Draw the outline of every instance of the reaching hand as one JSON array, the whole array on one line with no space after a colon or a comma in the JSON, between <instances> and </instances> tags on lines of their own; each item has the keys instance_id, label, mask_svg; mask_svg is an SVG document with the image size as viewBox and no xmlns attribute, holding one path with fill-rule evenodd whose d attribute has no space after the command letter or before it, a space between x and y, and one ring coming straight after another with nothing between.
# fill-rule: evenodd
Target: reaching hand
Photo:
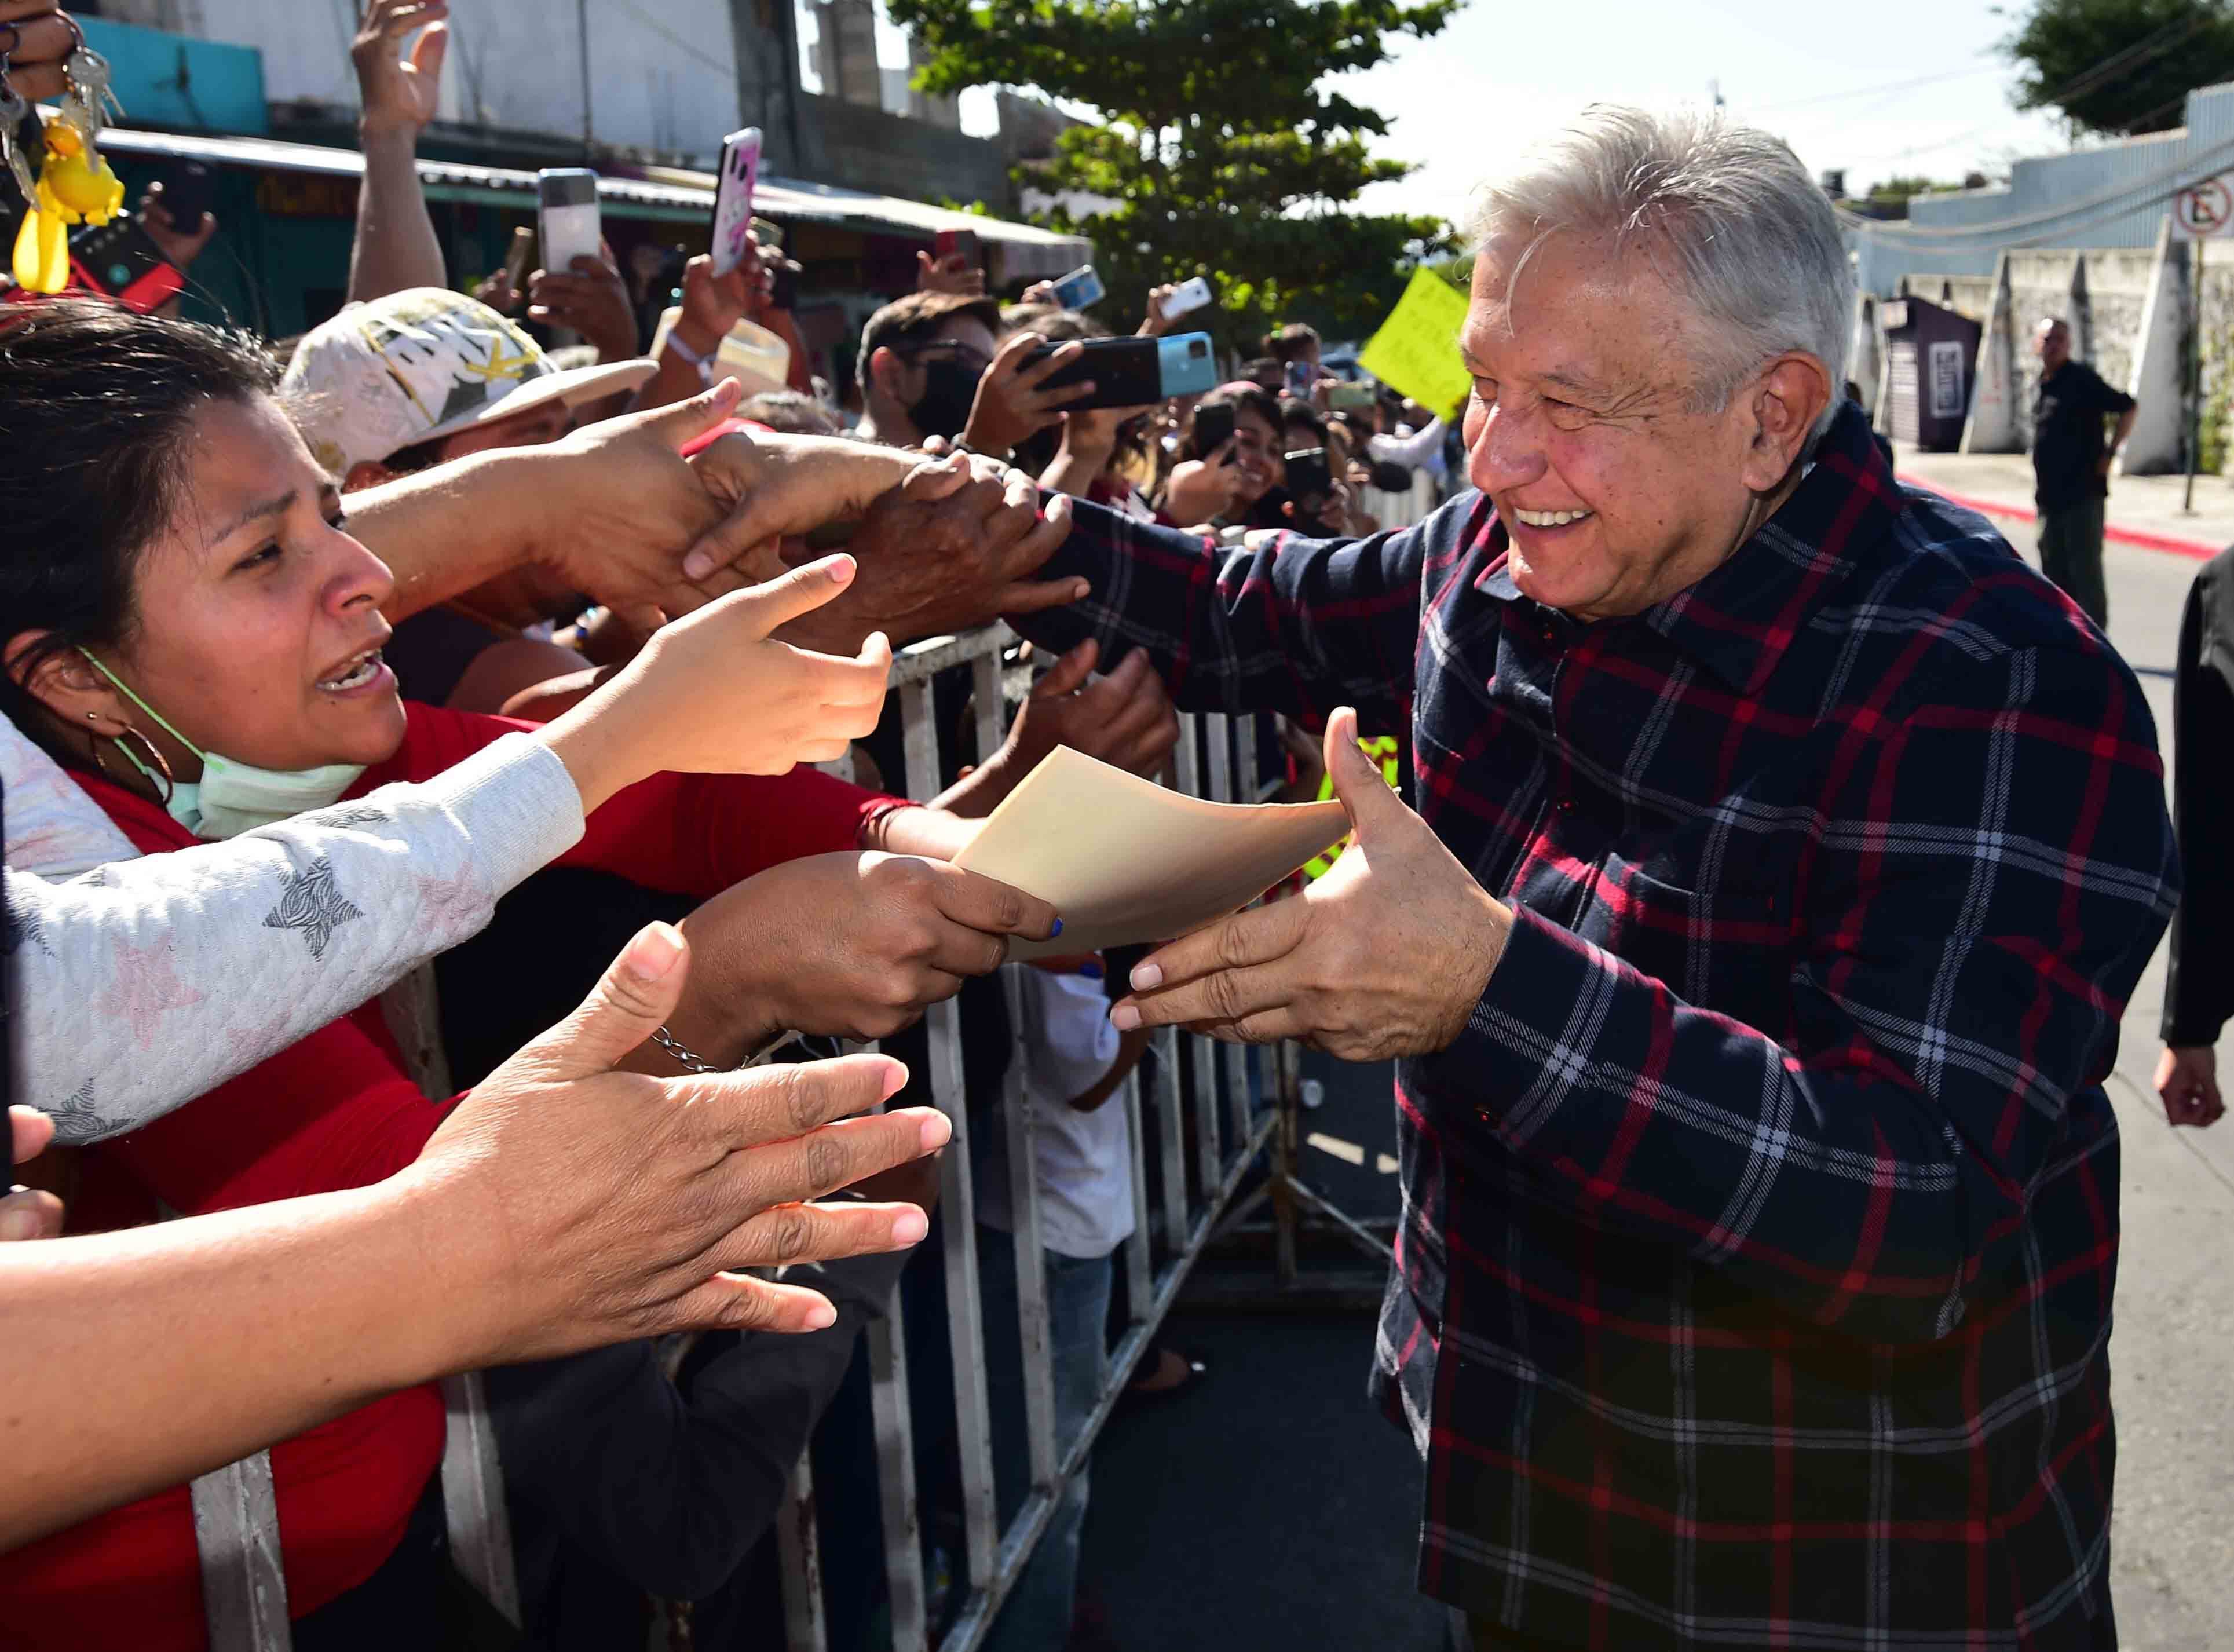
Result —
<instances>
[{"instance_id":1,"label":"reaching hand","mask_svg":"<svg viewBox=\"0 0 2234 1652\"><path fill-rule=\"evenodd\" d=\"M694 1019L716 1026L773 1016L775 1028L865 1040L885 1036L913 1022L926 1007L957 993L963 977L990 974L1006 960L1009 935L1043 940L1060 929L1053 907L1009 886L935 860L870 852L825 854L793 860L757 875L700 907L683 925L704 957L702 983L729 982L733 1002L688 1005L678 1013L677 1035Z\"/></svg>"},{"instance_id":2,"label":"reaching hand","mask_svg":"<svg viewBox=\"0 0 2234 1652\"><path fill-rule=\"evenodd\" d=\"M207 245L219 226L216 216L206 211L200 212L198 223L189 228L180 225L168 210L164 199L165 185L160 180L151 183L140 199L137 217L142 229L167 260L181 271L188 270Z\"/></svg>"},{"instance_id":3,"label":"reaching hand","mask_svg":"<svg viewBox=\"0 0 2234 1652\"><path fill-rule=\"evenodd\" d=\"M448 5L446 0L370 0L349 50L362 94L361 127L367 131L420 131L434 120L438 109L441 67L447 52ZM402 37L423 29L408 59L400 56Z\"/></svg>"},{"instance_id":4,"label":"reaching hand","mask_svg":"<svg viewBox=\"0 0 2234 1652\"><path fill-rule=\"evenodd\" d=\"M457 1277L487 1297L480 1316L493 1344L481 1363L510 1363L686 1328L816 1330L834 1322L833 1307L816 1292L731 1271L898 1250L919 1241L928 1226L921 1211L903 1205L802 1204L942 1146L951 1134L944 1116L925 1108L852 1119L898 1092L907 1078L901 1064L879 1055L663 1081L615 1069L673 1013L693 968L683 937L658 924L637 935L575 1014L507 1061L453 1110L406 1176L429 1185L459 1263Z\"/></svg>"},{"instance_id":5,"label":"reaching hand","mask_svg":"<svg viewBox=\"0 0 2234 1652\"><path fill-rule=\"evenodd\" d=\"M597 349L601 365L639 358L637 318L628 289L609 246L601 245L601 257L577 256L568 274L537 270L529 279L529 318L542 324L571 328Z\"/></svg>"},{"instance_id":6,"label":"reaching hand","mask_svg":"<svg viewBox=\"0 0 2234 1652\"><path fill-rule=\"evenodd\" d=\"M1172 702L1146 650L1135 649L1107 676L1093 675L1100 644L1090 638L1068 651L1035 684L1011 727L1003 751L993 762L1011 767L1018 781L1058 746L1066 746L1139 775L1153 777L1162 770L1179 737L1180 725Z\"/></svg>"},{"instance_id":7,"label":"reaching hand","mask_svg":"<svg viewBox=\"0 0 2234 1652\"><path fill-rule=\"evenodd\" d=\"M2160 1055L2153 1082L2165 1108L2169 1124L2206 1128L2224 1113L2224 1105L2216 1077L2215 1048L2210 1046L2168 1047Z\"/></svg>"},{"instance_id":8,"label":"reaching hand","mask_svg":"<svg viewBox=\"0 0 2234 1652\"><path fill-rule=\"evenodd\" d=\"M855 658L807 651L771 638L776 628L833 600L855 576L853 558L839 555L809 564L767 584L730 594L659 630L624 668L578 709L603 713L610 737L639 757L643 772L783 774L798 763L834 761L874 729L880 713L892 655L882 635L871 636Z\"/></svg>"},{"instance_id":9,"label":"reaching hand","mask_svg":"<svg viewBox=\"0 0 2234 1652\"><path fill-rule=\"evenodd\" d=\"M729 436L709 447L695 462L709 492L735 512L692 552L685 571L720 570L741 558L761 566L770 542L866 510L847 544L860 572L841 599L786 628L787 639L829 651L851 651L868 631L882 630L898 643L970 628L1003 614L1028 612L1077 600L1087 593L1082 578L1030 579L1068 534L1071 501L1057 495L1041 512L1036 487L1022 473L966 454L913 465L894 487L889 468L911 456L835 439Z\"/></svg>"},{"instance_id":10,"label":"reaching hand","mask_svg":"<svg viewBox=\"0 0 2234 1652\"><path fill-rule=\"evenodd\" d=\"M1265 1042L1296 1037L1344 1061L1368 1061L1441 1050L1460 1035L1501 955L1512 917L1389 787L1357 745L1355 712L1345 707L1329 720L1325 738L1326 767L1353 825L1354 840L1335 865L1301 895L1238 913L1155 951L1132 973L1133 993L1112 1010L1120 1029L1179 1022L1230 1041Z\"/></svg>"},{"instance_id":11,"label":"reaching hand","mask_svg":"<svg viewBox=\"0 0 2234 1652\"><path fill-rule=\"evenodd\" d=\"M773 289L773 272L762 263L756 245L748 245L741 262L727 275L715 276L711 255L699 255L687 262L683 276L680 324L687 325L696 336L684 341L702 352L716 348L738 323L765 310Z\"/></svg>"},{"instance_id":12,"label":"reaching hand","mask_svg":"<svg viewBox=\"0 0 2234 1652\"><path fill-rule=\"evenodd\" d=\"M1040 335L1026 331L1004 341L978 382L971 413L963 435L963 444L983 453L1006 453L1031 435L1056 423L1066 406L1092 393L1094 387L1090 380L1051 389L1043 389L1044 382L1057 371L1075 362L1084 352L1078 340L1065 342L1039 362L1029 362L1033 351L1048 343Z\"/></svg>"},{"instance_id":13,"label":"reaching hand","mask_svg":"<svg viewBox=\"0 0 2234 1652\"><path fill-rule=\"evenodd\" d=\"M979 297L987 292L984 270L970 264L965 255L958 252L935 258L931 253L918 249L918 291Z\"/></svg>"},{"instance_id":14,"label":"reaching hand","mask_svg":"<svg viewBox=\"0 0 2234 1652\"><path fill-rule=\"evenodd\" d=\"M61 1233L64 1211L61 1201L51 1192L32 1191L10 1192L13 1178L0 1177L0 1243L54 1237ZM52 1120L46 1114L27 1107L11 1106L8 1110L11 1142L10 1164L29 1162L44 1151L55 1133Z\"/></svg>"},{"instance_id":15,"label":"reaching hand","mask_svg":"<svg viewBox=\"0 0 2234 1652\"><path fill-rule=\"evenodd\" d=\"M1135 336L1159 336L1167 332L1175 323L1175 319L1166 316L1164 312L1165 305L1178 291L1177 284L1166 284L1153 288L1148 296L1145 317Z\"/></svg>"}]
</instances>

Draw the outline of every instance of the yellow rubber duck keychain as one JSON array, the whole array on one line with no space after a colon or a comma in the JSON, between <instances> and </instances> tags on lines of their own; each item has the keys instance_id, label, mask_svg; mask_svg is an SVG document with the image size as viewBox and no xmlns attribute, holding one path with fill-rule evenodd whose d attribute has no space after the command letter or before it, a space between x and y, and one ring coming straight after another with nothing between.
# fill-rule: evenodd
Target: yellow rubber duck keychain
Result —
<instances>
[{"instance_id":1,"label":"yellow rubber duck keychain","mask_svg":"<svg viewBox=\"0 0 2234 1652\"><path fill-rule=\"evenodd\" d=\"M56 117L45 127L42 165L34 189L27 192L28 207L13 250L13 274L26 291L49 294L62 291L69 284L68 227L77 223L104 226L122 209L124 189L121 181L98 150L96 140L112 106L121 114L109 88L109 68L105 59L85 46L81 33L78 46L63 63L69 88ZM0 104L0 121L10 128L0 135L20 184L26 174L7 105L23 101L10 89Z\"/></svg>"}]
</instances>

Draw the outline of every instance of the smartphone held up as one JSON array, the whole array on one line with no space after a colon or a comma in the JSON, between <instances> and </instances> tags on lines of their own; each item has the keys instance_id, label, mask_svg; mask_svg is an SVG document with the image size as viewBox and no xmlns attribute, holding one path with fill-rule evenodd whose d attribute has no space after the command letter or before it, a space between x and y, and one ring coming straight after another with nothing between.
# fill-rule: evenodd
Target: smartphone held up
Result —
<instances>
[{"instance_id":1,"label":"smartphone held up","mask_svg":"<svg viewBox=\"0 0 2234 1652\"><path fill-rule=\"evenodd\" d=\"M1078 410L1148 405L1173 397L1206 393L1216 386L1217 369L1209 334L1192 333L1160 338L1140 336L1079 340L1080 356L1042 382L1042 389L1055 389L1091 381L1095 389L1083 398L1063 404ZM1044 360L1058 347L1048 344L1033 352L1025 365Z\"/></svg>"},{"instance_id":2,"label":"smartphone held up","mask_svg":"<svg viewBox=\"0 0 2234 1652\"><path fill-rule=\"evenodd\" d=\"M724 140L718 178L712 235L713 274L725 277L738 268L753 238L753 206L762 145L762 133L759 127L749 127L730 134Z\"/></svg>"},{"instance_id":3,"label":"smartphone held up","mask_svg":"<svg viewBox=\"0 0 2234 1652\"><path fill-rule=\"evenodd\" d=\"M555 272L570 271L577 257L597 258L601 255L602 234L597 173L585 168L545 168L538 173L539 215L543 269Z\"/></svg>"}]
</instances>

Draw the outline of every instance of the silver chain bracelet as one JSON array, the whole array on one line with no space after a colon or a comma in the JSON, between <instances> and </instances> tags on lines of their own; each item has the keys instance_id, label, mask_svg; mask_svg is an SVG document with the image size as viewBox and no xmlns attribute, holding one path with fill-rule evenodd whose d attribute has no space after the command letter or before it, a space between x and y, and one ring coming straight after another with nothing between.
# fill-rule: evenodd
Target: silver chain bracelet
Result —
<instances>
[{"instance_id":1,"label":"silver chain bracelet","mask_svg":"<svg viewBox=\"0 0 2234 1652\"><path fill-rule=\"evenodd\" d=\"M673 1036L667 1026L663 1024L652 1033L652 1040L684 1068L692 1072L702 1074L718 1074L726 1070L705 1060Z\"/></svg>"}]
</instances>

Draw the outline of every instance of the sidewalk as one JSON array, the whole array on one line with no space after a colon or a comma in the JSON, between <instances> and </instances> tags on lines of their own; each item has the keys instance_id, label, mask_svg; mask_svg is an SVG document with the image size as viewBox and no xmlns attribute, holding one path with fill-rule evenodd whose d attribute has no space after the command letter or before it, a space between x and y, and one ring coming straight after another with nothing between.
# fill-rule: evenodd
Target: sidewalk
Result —
<instances>
[{"instance_id":1,"label":"sidewalk","mask_svg":"<svg viewBox=\"0 0 2234 1652\"><path fill-rule=\"evenodd\" d=\"M2107 540L2205 560L2234 543L2234 480L2219 475L2198 475L2193 483L2193 510L2182 509L2188 479L2178 474L2112 478L2106 532ZM1897 471L1902 480L1931 489L1956 502L1989 515L2033 519L2034 476L2029 454L1963 454L1926 453L1902 442L1896 445Z\"/></svg>"}]
</instances>

